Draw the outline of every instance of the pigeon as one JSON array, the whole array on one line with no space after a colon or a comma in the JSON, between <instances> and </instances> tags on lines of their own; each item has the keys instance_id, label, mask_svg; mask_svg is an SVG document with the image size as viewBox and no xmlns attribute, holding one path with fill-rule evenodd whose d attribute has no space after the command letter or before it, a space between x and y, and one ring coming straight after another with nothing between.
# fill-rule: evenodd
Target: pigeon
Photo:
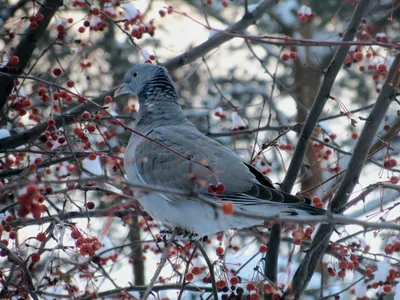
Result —
<instances>
[{"instance_id":1,"label":"pigeon","mask_svg":"<svg viewBox=\"0 0 400 300\"><path fill-rule=\"evenodd\" d=\"M157 189L135 191L135 195L143 208L157 221L162 223L168 228L187 238L199 238L231 229L242 229L264 224L261 216L271 219L281 216L318 215L325 214L325 210L311 206L309 198L296 196L277 190L270 179L266 177L252 165L245 162L236 153L202 133L185 117L179 104L177 90L165 67L149 64L140 64L131 68L125 75L124 82L115 90L114 97L124 94L136 95L140 104L133 130L139 134L132 133L124 155L124 166L128 182L156 187ZM173 190L181 193L167 192Z\"/></svg>"}]
</instances>

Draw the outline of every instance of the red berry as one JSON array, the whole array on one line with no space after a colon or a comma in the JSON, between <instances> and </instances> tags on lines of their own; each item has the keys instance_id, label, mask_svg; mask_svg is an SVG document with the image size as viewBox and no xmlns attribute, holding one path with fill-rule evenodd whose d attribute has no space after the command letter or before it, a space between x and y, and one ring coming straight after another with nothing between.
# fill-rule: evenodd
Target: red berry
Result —
<instances>
[{"instance_id":1,"label":"red berry","mask_svg":"<svg viewBox=\"0 0 400 300\"><path fill-rule=\"evenodd\" d=\"M71 230L71 237L76 240L77 239L81 237L81 233L77 230L73 230L72 232Z\"/></svg>"},{"instance_id":2,"label":"red berry","mask_svg":"<svg viewBox=\"0 0 400 300\"><path fill-rule=\"evenodd\" d=\"M347 269L348 267L348 263L345 261L341 261L339 264L339 268L343 270Z\"/></svg>"},{"instance_id":3,"label":"red berry","mask_svg":"<svg viewBox=\"0 0 400 300\"><path fill-rule=\"evenodd\" d=\"M31 106L32 103L30 99L24 99L22 103L24 107L27 107Z\"/></svg>"},{"instance_id":4,"label":"red berry","mask_svg":"<svg viewBox=\"0 0 400 300\"><path fill-rule=\"evenodd\" d=\"M388 131L390 129L390 125L386 124L385 126L384 124L383 130Z\"/></svg>"},{"instance_id":5,"label":"red berry","mask_svg":"<svg viewBox=\"0 0 400 300\"><path fill-rule=\"evenodd\" d=\"M216 248L216 253L219 257L220 256L224 254L224 249L223 248L219 246L219 247Z\"/></svg>"},{"instance_id":6,"label":"red berry","mask_svg":"<svg viewBox=\"0 0 400 300\"><path fill-rule=\"evenodd\" d=\"M389 255L393 254L393 246L391 244L387 244L389 245L386 245L384 249L385 253Z\"/></svg>"},{"instance_id":7,"label":"red berry","mask_svg":"<svg viewBox=\"0 0 400 300\"><path fill-rule=\"evenodd\" d=\"M88 111L84 111L81 116L83 118L81 119L88 120L89 119L91 115Z\"/></svg>"},{"instance_id":8,"label":"red berry","mask_svg":"<svg viewBox=\"0 0 400 300\"><path fill-rule=\"evenodd\" d=\"M235 276L231 278L230 281L231 285L237 285L240 281L238 277L236 276Z\"/></svg>"},{"instance_id":9,"label":"red berry","mask_svg":"<svg viewBox=\"0 0 400 300\"><path fill-rule=\"evenodd\" d=\"M30 25L30 29L32 30L36 30L38 28L38 24L35 22L31 22Z\"/></svg>"},{"instance_id":10,"label":"red berry","mask_svg":"<svg viewBox=\"0 0 400 300\"><path fill-rule=\"evenodd\" d=\"M52 71L55 76L60 76L62 72L60 68L54 68L53 71Z\"/></svg>"},{"instance_id":11,"label":"red berry","mask_svg":"<svg viewBox=\"0 0 400 300\"><path fill-rule=\"evenodd\" d=\"M36 184L32 183L33 184L29 184L27 187L27 194L32 197L38 193L38 188Z\"/></svg>"},{"instance_id":12,"label":"red berry","mask_svg":"<svg viewBox=\"0 0 400 300\"><path fill-rule=\"evenodd\" d=\"M89 160L95 160L97 156L94 152L91 152L88 156Z\"/></svg>"},{"instance_id":13,"label":"red berry","mask_svg":"<svg viewBox=\"0 0 400 300\"><path fill-rule=\"evenodd\" d=\"M290 58L289 54L285 53L282 55L282 60L285 61L289 60Z\"/></svg>"},{"instance_id":14,"label":"red berry","mask_svg":"<svg viewBox=\"0 0 400 300\"><path fill-rule=\"evenodd\" d=\"M255 290L256 288L255 284L251 282L250 282L246 285L246 289L249 291Z\"/></svg>"},{"instance_id":15,"label":"red berry","mask_svg":"<svg viewBox=\"0 0 400 300\"><path fill-rule=\"evenodd\" d=\"M31 258L32 262L36 262L40 261L40 255L39 253L36 253L32 254Z\"/></svg>"},{"instance_id":16,"label":"red berry","mask_svg":"<svg viewBox=\"0 0 400 300\"><path fill-rule=\"evenodd\" d=\"M59 24L58 26L57 24L57 31L59 32L63 32L64 30L65 29L63 24Z\"/></svg>"},{"instance_id":17,"label":"red berry","mask_svg":"<svg viewBox=\"0 0 400 300\"><path fill-rule=\"evenodd\" d=\"M355 60L360 61L363 59L363 54L360 52L356 52L354 56Z\"/></svg>"},{"instance_id":18,"label":"red berry","mask_svg":"<svg viewBox=\"0 0 400 300\"><path fill-rule=\"evenodd\" d=\"M185 276L185 280L190 282L191 281L194 279L194 275L191 273L186 273Z\"/></svg>"},{"instance_id":19,"label":"red berry","mask_svg":"<svg viewBox=\"0 0 400 300\"><path fill-rule=\"evenodd\" d=\"M56 123L54 119L50 119L47 121L47 125L50 127L54 127Z\"/></svg>"},{"instance_id":20,"label":"red berry","mask_svg":"<svg viewBox=\"0 0 400 300\"><path fill-rule=\"evenodd\" d=\"M370 268L366 268L365 271L365 275L371 275L373 272L374 271Z\"/></svg>"},{"instance_id":21,"label":"red berry","mask_svg":"<svg viewBox=\"0 0 400 300\"><path fill-rule=\"evenodd\" d=\"M89 124L86 129L91 133L95 132L96 130L96 129L95 125L91 124Z\"/></svg>"},{"instance_id":22,"label":"red berry","mask_svg":"<svg viewBox=\"0 0 400 300\"><path fill-rule=\"evenodd\" d=\"M43 232L39 232L36 237L37 240L41 242L45 240L46 238L46 234Z\"/></svg>"},{"instance_id":23,"label":"red berry","mask_svg":"<svg viewBox=\"0 0 400 300\"><path fill-rule=\"evenodd\" d=\"M308 16L304 15L303 15L300 17L299 18L300 23L306 23L308 20Z\"/></svg>"},{"instance_id":24,"label":"red berry","mask_svg":"<svg viewBox=\"0 0 400 300\"><path fill-rule=\"evenodd\" d=\"M18 56L12 56L9 61L11 65L15 65L14 66L19 64L19 60Z\"/></svg>"},{"instance_id":25,"label":"red berry","mask_svg":"<svg viewBox=\"0 0 400 300\"><path fill-rule=\"evenodd\" d=\"M397 176L393 176L390 178L390 182L393 184L397 184L399 181L399 177Z\"/></svg>"},{"instance_id":26,"label":"red berry","mask_svg":"<svg viewBox=\"0 0 400 300\"><path fill-rule=\"evenodd\" d=\"M112 101L112 97L110 96L106 96L104 99L104 103L107 104L111 103Z\"/></svg>"},{"instance_id":27,"label":"red berry","mask_svg":"<svg viewBox=\"0 0 400 300\"><path fill-rule=\"evenodd\" d=\"M268 246L264 244L262 244L261 246L260 244L259 251L261 253L266 253L268 248Z\"/></svg>"},{"instance_id":28,"label":"red berry","mask_svg":"<svg viewBox=\"0 0 400 300\"><path fill-rule=\"evenodd\" d=\"M312 200L314 206L318 208L322 208L323 207L323 203L320 197L314 197Z\"/></svg>"},{"instance_id":29,"label":"red berry","mask_svg":"<svg viewBox=\"0 0 400 300\"><path fill-rule=\"evenodd\" d=\"M208 187L208 193L216 193L216 185L210 184Z\"/></svg>"},{"instance_id":30,"label":"red berry","mask_svg":"<svg viewBox=\"0 0 400 300\"><path fill-rule=\"evenodd\" d=\"M80 33L84 33L85 31L85 27L81 26L78 28L78 32Z\"/></svg>"},{"instance_id":31,"label":"red berry","mask_svg":"<svg viewBox=\"0 0 400 300\"><path fill-rule=\"evenodd\" d=\"M73 129L73 133L78 136L80 136L82 134L82 130L78 127L76 127Z\"/></svg>"},{"instance_id":32,"label":"red berry","mask_svg":"<svg viewBox=\"0 0 400 300\"><path fill-rule=\"evenodd\" d=\"M44 19L44 15L40 13L39 12L36 16L37 21L42 21Z\"/></svg>"},{"instance_id":33,"label":"red berry","mask_svg":"<svg viewBox=\"0 0 400 300\"><path fill-rule=\"evenodd\" d=\"M291 59L297 59L299 56L297 52L292 51L291 53L290 51L290 55L289 55Z\"/></svg>"},{"instance_id":34,"label":"red berry","mask_svg":"<svg viewBox=\"0 0 400 300\"><path fill-rule=\"evenodd\" d=\"M350 260L353 262L358 261L358 259L356 255L352 254L350 256Z\"/></svg>"},{"instance_id":35,"label":"red berry","mask_svg":"<svg viewBox=\"0 0 400 300\"><path fill-rule=\"evenodd\" d=\"M382 74L383 74L387 72L387 68L385 64L380 64L379 66L378 64L377 71Z\"/></svg>"},{"instance_id":36,"label":"red berry","mask_svg":"<svg viewBox=\"0 0 400 300\"><path fill-rule=\"evenodd\" d=\"M9 234L9 238L13 240L15 240L17 237L17 232L15 231L10 231Z\"/></svg>"},{"instance_id":37,"label":"red berry","mask_svg":"<svg viewBox=\"0 0 400 300\"><path fill-rule=\"evenodd\" d=\"M94 202L87 202L86 205L86 207L90 210L94 209L95 207L95 206Z\"/></svg>"},{"instance_id":38,"label":"red berry","mask_svg":"<svg viewBox=\"0 0 400 300\"><path fill-rule=\"evenodd\" d=\"M357 140L358 138L358 133L352 133L351 139L352 138L353 140Z\"/></svg>"},{"instance_id":39,"label":"red berry","mask_svg":"<svg viewBox=\"0 0 400 300\"><path fill-rule=\"evenodd\" d=\"M67 86L70 88L74 87L74 81L70 80L67 81Z\"/></svg>"},{"instance_id":40,"label":"red berry","mask_svg":"<svg viewBox=\"0 0 400 300\"><path fill-rule=\"evenodd\" d=\"M226 187L223 183L219 183L216 187L215 191L217 194L221 194L225 192Z\"/></svg>"},{"instance_id":41,"label":"red berry","mask_svg":"<svg viewBox=\"0 0 400 300\"><path fill-rule=\"evenodd\" d=\"M91 12L92 12L93 15L98 15L100 11L99 12L99 8L95 7L94 7Z\"/></svg>"},{"instance_id":42,"label":"red berry","mask_svg":"<svg viewBox=\"0 0 400 300\"><path fill-rule=\"evenodd\" d=\"M397 160L395 159L391 159L390 162L391 162L391 166L393 167L397 166Z\"/></svg>"},{"instance_id":43,"label":"red berry","mask_svg":"<svg viewBox=\"0 0 400 300\"><path fill-rule=\"evenodd\" d=\"M273 292L273 288L271 284L264 284L263 288L263 292L266 294L271 294Z\"/></svg>"},{"instance_id":44,"label":"red berry","mask_svg":"<svg viewBox=\"0 0 400 300\"><path fill-rule=\"evenodd\" d=\"M391 293L392 289L391 285L387 284L386 283L383 287L383 291L388 294L389 293Z\"/></svg>"},{"instance_id":45,"label":"red berry","mask_svg":"<svg viewBox=\"0 0 400 300\"><path fill-rule=\"evenodd\" d=\"M225 215L229 215L233 214L234 210L234 207L232 202L230 201L224 201L221 206L222 210Z\"/></svg>"},{"instance_id":46,"label":"red berry","mask_svg":"<svg viewBox=\"0 0 400 300\"><path fill-rule=\"evenodd\" d=\"M199 267L195 267L193 268L191 273L195 275L198 275L202 273L201 269Z\"/></svg>"}]
</instances>

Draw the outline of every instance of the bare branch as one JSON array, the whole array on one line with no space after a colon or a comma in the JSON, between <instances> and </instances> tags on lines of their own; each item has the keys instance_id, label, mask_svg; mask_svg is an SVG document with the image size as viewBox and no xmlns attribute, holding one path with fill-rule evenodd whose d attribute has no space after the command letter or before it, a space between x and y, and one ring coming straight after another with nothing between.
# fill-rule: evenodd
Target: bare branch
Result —
<instances>
[{"instance_id":1,"label":"bare branch","mask_svg":"<svg viewBox=\"0 0 400 300\"><path fill-rule=\"evenodd\" d=\"M342 207L346 204L348 198L358 181L360 173L367 158L375 136L378 129L389 107L395 92L396 84L399 80L400 76L399 70L400 60L400 54L398 54L393 62L384 85L371 112L355 147L354 152L358 154L352 156L347 169L336 193L332 200L330 208L334 212L339 212ZM302 294L312 276L317 265L321 260L326 249L335 226L331 224L322 224L316 234L310 249L307 253L302 263L296 272L290 288L285 292L286 297L293 294L297 297ZM369 1L365 0L360 2L357 6L355 14L362 5L368 6Z\"/></svg>"},{"instance_id":2,"label":"bare branch","mask_svg":"<svg viewBox=\"0 0 400 300\"><path fill-rule=\"evenodd\" d=\"M13 55L18 56L19 60L19 63L16 70L9 64L0 70L2 72L9 73L12 71L17 74L21 74L27 65L36 47L39 40L44 33L54 15L62 3L62 1L58 0L46 0L40 8L38 13L42 14L45 17L38 23L38 27L34 30L28 27L20 42L13 53ZM11 77L0 75L0 110L6 104L8 95L10 94L14 85L14 81Z\"/></svg>"},{"instance_id":3,"label":"bare branch","mask_svg":"<svg viewBox=\"0 0 400 300\"><path fill-rule=\"evenodd\" d=\"M292 189L298 174L303 164L303 159L305 155L308 143L324 107L330 95L331 89L340 70L351 46L349 43L338 47L334 56L327 69L324 73L324 78L305 123L296 146L294 155L295 159L292 159L287 173L281 185L281 189L286 192L290 192ZM359 25L368 7L370 1L365 0L359 2L349 23L348 28L342 40L345 41L353 41Z\"/></svg>"},{"instance_id":4,"label":"bare branch","mask_svg":"<svg viewBox=\"0 0 400 300\"><path fill-rule=\"evenodd\" d=\"M194 48L162 64L166 68L171 71L175 70L182 66L190 63L203 56L210 51L218 47L224 43L230 40L235 37L227 34L228 33L239 33L243 32L246 28L253 24L259 19L261 18L266 11L276 5L278 1L274 0L263 0L252 13L245 14L241 20L228 28L223 32L218 33L214 35L205 42Z\"/></svg>"}]
</instances>

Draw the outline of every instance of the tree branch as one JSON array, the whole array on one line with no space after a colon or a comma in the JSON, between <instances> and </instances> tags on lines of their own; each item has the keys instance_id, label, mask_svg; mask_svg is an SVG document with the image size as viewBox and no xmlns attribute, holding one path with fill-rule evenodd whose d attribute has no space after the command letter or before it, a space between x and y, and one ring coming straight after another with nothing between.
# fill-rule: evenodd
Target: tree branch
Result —
<instances>
[{"instance_id":1,"label":"tree branch","mask_svg":"<svg viewBox=\"0 0 400 300\"><path fill-rule=\"evenodd\" d=\"M217 33L207 40L198 46L174 58L169 60L162 65L170 71L175 70L182 66L190 63L203 56L210 51L218 47L224 43L230 40L235 37L227 34L228 33L239 33L243 32L246 28L253 24L262 17L264 13L279 2L276 0L265 0L259 4L255 10L251 13L245 14L241 20L228 28L223 32Z\"/></svg>"},{"instance_id":2,"label":"tree branch","mask_svg":"<svg viewBox=\"0 0 400 300\"><path fill-rule=\"evenodd\" d=\"M85 110L93 112L94 111L99 110L99 107L93 104L93 102L103 106L104 101L104 97L109 95L112 96L116 88L111 89L102 93L97 97L91 99L91 103L87 101L84 103L75 107L67 112L66 112L64 117L60 115L54 118L56 123L55 127L62 127L64 123L66 125L70 125L75 122L75 117L81 115ZM24 144L30 143L34 141L45 131L48 126L47 122L44 122L30 129L23 132L0 140L0 151L3 151L7 149L13 149Z\"/></svg>"},{"instance_id":3,"label":"tree branch","mask_svg":"<svg viewBox=\"0 0 400 300\"><path fill-rule=\"evenodd\" d=\"M177 231L175 229L167 242L165 243L165 247L161 257L160 262L152 278L143 295L142 300L146 300L152 291L152 289L162 270L162 269L167 261L169 247L172 243L176 235Z\"/></svg>"},{"instance_id":4,"label":"tree branch","mask_svg":"<svg viewBox=\"0 0 400 300\"><path fill-rule=\"evenodd\" d=\"M331 89L347 55L350 48L350 44L346 44L338 47L334 56L326 71L324 73L324 78L302 130L293 157L296 159L292 159L287 173L281 185L281 189L286 192L290 192L292 189L299 172L303 164L303 161L310 138L317 123L320 115L330 95ZM343 41L353 41L361 21L364 16L370 1L364 0L359 2L349 23L348 28L343 38Z\"/></svg>"},{"instance_id":5,"label":"tree branch","mask_svg":"<svg viewBox=\"0 0 400 300\"><path fill-rule=\"evenodd\" d=\"M399 70L400 62L400 54L397 55L390 69L384 85L370 114L358 140L354 150L355 155L352 156L347 169L336 193L332 200L330 208L332 212L339 212L342 207L346 204L349 196L357 183L364 164L367 158L375 136L379 127L387 112L400 79L400 74ZM288 300L289 295L294 295L296 299L301 295L311 279L317 265L321 260L330 240L331 235L335 227L333 224L322 224L316 234L311 247L304 258L302 263L297 270L289 289L284 293ZM364 0L359 3L353 16L353 18L361 6L368 6L370 0Z\"/></svg>"},{"instance_id":6,"label":"tree branch","mask_svg":"<svg viewBox=\"0 0 400 300\"><path fill-rule=\"evenodd\" d=\"M60 0L46 0L43 5L41 5L38 12L44 16L44 19L38 22L38 27L34 30L29 27L25 32L20 42L12 54L19 57L19 63L16 70L9 63L4 68L0 69L1 72L8 73L13 72L20 75L27 65L36 47L39 40L44 33L54 15L62 3ZM0 110L3 108L7 101L7 97L11 92L14 85L14 79L8 76L0 75Z\"/></svg>"}]
</instances>

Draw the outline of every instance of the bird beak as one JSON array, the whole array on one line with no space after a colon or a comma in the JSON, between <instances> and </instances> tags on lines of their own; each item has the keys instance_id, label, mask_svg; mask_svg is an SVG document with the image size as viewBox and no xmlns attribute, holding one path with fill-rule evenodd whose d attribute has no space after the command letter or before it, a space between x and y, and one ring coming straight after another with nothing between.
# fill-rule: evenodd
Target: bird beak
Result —
<instances>
[{"instance_id":1,"label":"bird beak","mask_svg":"<svg viewBox=\"0 0 400 300\"><path fill-rule=\"evenodd\" d=\"M130 91L129 91L127 86L124 82L123 84L119 85L115 91L114 94L114 98L115 98L121 95L130 93Z\"/></svg>"}]
</instances>

